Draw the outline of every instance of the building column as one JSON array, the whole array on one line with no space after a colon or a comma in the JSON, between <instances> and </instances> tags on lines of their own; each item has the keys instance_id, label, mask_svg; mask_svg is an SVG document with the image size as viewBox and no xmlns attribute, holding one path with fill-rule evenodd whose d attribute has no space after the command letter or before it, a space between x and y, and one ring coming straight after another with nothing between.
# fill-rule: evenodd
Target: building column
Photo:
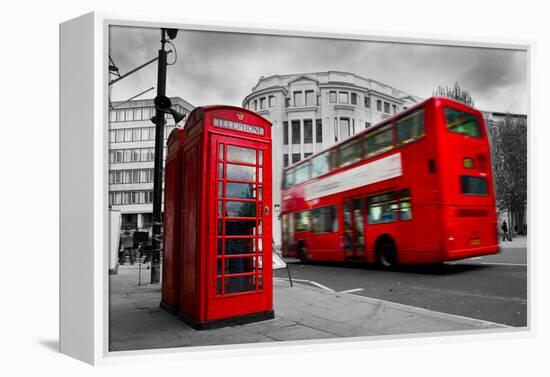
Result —
<instances>
[{"instance_id":1,"label":"building column","mask_svg":"<svg viewBox=\"0 0 550 377\"><path fill-rule=\"evenodd\" d=\"M137 229L139 230L143 228L143 215L142 213L138 213L137 216Z\"/></svg>"}]
</instances>

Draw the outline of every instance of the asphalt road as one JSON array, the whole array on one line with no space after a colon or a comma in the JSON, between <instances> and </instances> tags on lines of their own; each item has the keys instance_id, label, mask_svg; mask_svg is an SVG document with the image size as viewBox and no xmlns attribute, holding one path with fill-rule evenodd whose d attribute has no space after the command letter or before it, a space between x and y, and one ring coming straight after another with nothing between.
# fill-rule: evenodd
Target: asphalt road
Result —
<instances>
[{"instance_id":1,"label":"asphalt road","mask_svg":"<svg viewBox=\"0 0 550 377\"><path fill-rule=\"evenodd\" d=\"M303 264L296 260L287 260L292 278L304 284L315 285L321 289L340 291L350 291L349 293L390 301L436 311L494 322L516 327L527 327L527 264L526 247L506 247L497 255L451 262L438 266L407 266L394 271L381 271L370 265L329 263ZM286 269L275 270L275 277L288 278Z\"/></svg>"}]
</instances>

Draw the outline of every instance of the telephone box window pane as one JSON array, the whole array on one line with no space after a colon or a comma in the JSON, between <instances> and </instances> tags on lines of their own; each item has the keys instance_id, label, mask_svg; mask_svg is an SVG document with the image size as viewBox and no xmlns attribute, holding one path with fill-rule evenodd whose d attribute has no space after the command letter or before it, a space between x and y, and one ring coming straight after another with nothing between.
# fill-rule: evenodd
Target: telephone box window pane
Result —
<instances>
[{"instance_id":1,"label":"telephone box window pane","mask_svg":"<svg viewBox=\"0 0 550 377\"><path fill-rule=\"evenodd\" d=\"M217 286L216 293L217 295L221 295L222 293L222 278L218 278L217 281Z\"/></svg>"},{"instance_id":2,"label":"telephone box window pane","mask_svg":"<svg viewBox=\"0 0 550 377\"><path fill-rule=\"evenodd\" d=\"M261 165L263 164L263 151L259 151L259 160L258 164Z\"/></svg>"},{"instance_id":3,"label":"telephone box window pane","mask_svg":"<svg viewBox=\"0 0 550 377\"><path fill-rule=\"evenodd\" d=\"M219 147L219 159L222 160L224 159L224 144L220 144Z\"/></svg>"},{"instance_id":4,"label":"telephone box window pane","mask_svg":"<svg viewBox=\"0 0 550 377\"><path fill-rule=\"evenodd\" d=\"M256 151L255 149L233 146L228 144L227 149L227 161L241 162L253 164L256 164Z\"/></svg>"},{"instance_id":5,"label":"telephone box window pane","mask_svg":"<svg viewBox=\"0 0 550 377\"><path fill-rule=\"evenodd\" d=\"M224 197L223 192L223 182L221 181L219 181L218 186L218 198L222 198Z\"/></svg>"},{"instance_id":6,"label":"telephone box window pane","mask_svg":"<svg viewBox=\"0 0 550 377\"><path fill-rule=\"evenodd\" d=\"M256 204L257 203L253 202L226 201L226 206L225 204L226 210L226 217L256 217Z\"/></svg>"},{"instance_id":7,"label":"telephone box window pane","mask_svg":"<svg viewBox=\"0 0 550 377\"><path fill-rule=\"evenodd\" d=\"M222 275L223 271L223 263L222 259L218 259L217 262L217 275Z\"/></svg>"},{"instance_id":8,"label":"telephone box window pane","mask_svg":"<svg viewBox=\"0 0 550 377\"><path fill-rule=\"evenodd\" d=\"M256 181L256 167L237 165L231 164L227 164L227 178L236 180L249 181L253 182Z\"/></svg>"},{"instance_id":9,"label":"telephone box window pane","mask_svg":"<svg viewBox=\"0 0 550 377\"><path fill-rule=\"evenodd\" d=\"M223 245L223 241L222 239L218 239L217 244L217 255L222 255Z\"/></svg>"},{"instance_id":10,"label":"telephone box window pane","mask_svg":"<svg viewBox=\"0 0 550 377\"><path fill-rule=\"evenodd\" d=\"M258 189L258 199L261 200L262 200L263 196L262 198L262 193L263 189L261 185Z\"/></svg>"},{"instance_id":11,"label":"telephone box window pane","mask_svg":"<svg viewBox=\"0 0 550 377\"><path fill-rule=\"evenodd\" d=\"M223 163L219 163L218 166L219 166L218 169L218 177L223 179L224 175Z\"/></svg>"},{"instance_id":12,"label":"telephone box window pane","mask_svg":"<svg viewBox=\"0 0 550 377\"><path fill-rule=\"evenodd\" d=\"M226 235L231 236L241 235L244 236L249 236L253 235L257 233L256 229L257 225L255 220L226 220L226 224L225 229ZM219 225L219 233L221 236L221 229Z\"/></svg>"},{"instance_id":13,"label":"telephone box window pane","mask_svg":"<svg viewBox=\"0 0 550 377\"><path fill-rule=\"evenodd\" d=\"M260 274L258 276L258 289L261 290L263 289L263 276L264 275Z\"/></svg>"},{"instance_id":14,"label":"telephone box window pane","mask_svg":"<svg viewBox=\"0 0 550 377\"><path fill-rule=\"evenodd\" d=\"M228 275L233 274L254 272L255 270L254 256L250 257L228 258L225 258L224 269L224 274Z\"/></svg>"},{"instance_id":15,"label":"telephone box window pane","mask_svg":"<svg viewBox=\"0 0 550 377\"><path fill-rule=\"evenodd\" d=\"M258 182L261 183L263 182L263 169L261 168L259 168L259 177Z\"/></svg>"},{"instance_id":16,"label":"telephone box window pane","mask_svg":"<svg viewBox=\"0 0 550 377\"><path fill-rule=\"evenodd\" d=\"M236 239L230 238L232 239L225 239L225 255L249 254L255 254L254 245L254 238L248 238Z\"/></svg>"},{"instance_id":17,"label":"telephone box window pane","mask_svg":"<svg viewBox=\"0 0 550 377\"><path fill-rule=\"evenodd\" d=\"M225 293L227 294L254 291L256 290L255 281L255 275L249 276L243 276L239 277L225 278Z\"/></svg>"},{"instance_id":18,"label":"telephone box window pane","mask_svg":"<svg viewBox=\"0 0 550 377\"><path fill-rule=\"evenodd\" d=\"M218 201L218 216L221 217L223 216L223 203L220 199L220 201Z\"/></svg>"},{"instance_id":19,"label":"telephone box window pane","mask_svg":"<svg viewBox=\"0 0 550 377\"><path fill-rule=\"evenodd\" d=\"M255 199L255 193L254 184L243 183L227 182L226 185L226 197L228 198L251 199ZM219 197L222 197L221 193Z\"/></svg>"},{"instance_id":20,"label":"telephone box window pane","mask_svg":"<svg viewBox=\"0 0 550 377\"><path fill-rule=\"evenodd\" d=\"M218 220L218 233L216 234L220 235L223 235L223 220Z\"/></svg>"}]
</instances>

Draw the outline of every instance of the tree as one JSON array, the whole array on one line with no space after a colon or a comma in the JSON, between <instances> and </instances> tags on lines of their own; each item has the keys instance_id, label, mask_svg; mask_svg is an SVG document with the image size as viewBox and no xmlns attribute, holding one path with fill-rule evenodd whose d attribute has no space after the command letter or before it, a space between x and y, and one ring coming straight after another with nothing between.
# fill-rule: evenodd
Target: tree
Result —
<instances>
[{"instance_id":1,"label":"tree","mask_svg":"<svg viewBox=\"0 0 550 377\"><path fill-rule=\"evenodd\" d=\"M514 119L508 113L503 122L488 122L487 127L491 141L491 148L494 182L495 183L497 206L500 211L506 211L512 214L513 223L518 226L518 232L523 235L525 220L525 207L527 203L527 127L525 119ZM510 224L511 230L514 225Z\"/></svg>"},{"instance_id":2,"label":"tree","mask_svg":"<svg viewBox=\"0 0 550 377\"><path fill-rule=\"evenodd\" d=\"M436 96L450 98L461 102L474 108L475 104L468 90L461 88L456 80L454 85L451 89L447 86L443 87L444 86L439 85L437 89L433 91L433 96Z\"/></svg>"}]
</instances>

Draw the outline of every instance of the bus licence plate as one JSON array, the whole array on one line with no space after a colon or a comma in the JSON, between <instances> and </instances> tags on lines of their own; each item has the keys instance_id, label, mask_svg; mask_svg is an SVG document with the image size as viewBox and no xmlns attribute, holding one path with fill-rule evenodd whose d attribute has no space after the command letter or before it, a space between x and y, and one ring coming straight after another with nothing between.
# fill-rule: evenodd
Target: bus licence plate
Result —
<instances>
[{"instance_id":1,"label":"bus licence plate","mask_svg":"<svg viewBox=\"0 0 550 377\"><path fill-rule=\"evenodd\" d=\"M480 245L481 241L480 243L480 239L471 239L470 241L471 245L475 246Z\"/></svg>"}]
</instances>

